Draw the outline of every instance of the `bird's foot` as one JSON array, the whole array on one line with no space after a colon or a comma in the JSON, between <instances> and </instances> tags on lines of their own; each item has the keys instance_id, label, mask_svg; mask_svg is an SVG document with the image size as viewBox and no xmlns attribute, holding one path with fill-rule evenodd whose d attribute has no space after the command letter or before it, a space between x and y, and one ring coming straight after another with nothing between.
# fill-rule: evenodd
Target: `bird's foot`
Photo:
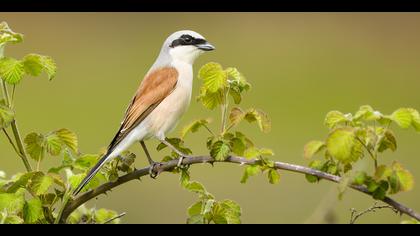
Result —
<instances>
[{"instance_id":1,"label":"bird's foot","mask_svg":"<svg viewBox=\"0 0 420 236\"><path fill-rule=\"evenodd\" d=\"M162 165L163 164L158 162L154 162L150 164L149 173L150 177L154 179L156 179L156 177L163 171L158 168L158 167ZM156 170L157 169L159 170Z\"/></svg>"},{"instance_id":2,"label":"bird's foot","mask_svg":"<svg viewBox=\"0 0 420 236\"><path fill-rule=\"evenodd\" d=\"M184 154L180 155L179 154L178 164L177 162L177 167L185 167L186 165L187 164L183 164L184 159L187 158L192 158L192 156Z\"/></svg>"}]
</instances>

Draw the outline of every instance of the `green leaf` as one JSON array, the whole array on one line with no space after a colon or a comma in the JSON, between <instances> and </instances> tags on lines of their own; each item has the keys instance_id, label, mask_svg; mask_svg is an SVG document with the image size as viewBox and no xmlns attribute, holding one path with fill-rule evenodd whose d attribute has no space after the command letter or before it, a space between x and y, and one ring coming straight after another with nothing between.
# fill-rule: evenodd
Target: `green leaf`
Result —
<instances>
[{"instance_id":1,"label":"green leaf","mask_svg":"<svg viewBox=\"0 0 420 236\"><path fill-rule=\"evenodd\" d=\"M182 170L181 168L181 174L180 178L181 186L186 187L190 182L190 176L188 170L187 170L183 168Z\"/></svg>"},{"instance_id":2,"label":"green leaf","mask_svg":"<svg viewBox=\"0 0 420 236\"><path fill-rule=\"evenodd\" d=\"M16 215L7 215L4 220L0 214L0 222L3 222L5 224L22 224L24 223L23 219Z\"/></svg>"},{"instance_id":3,"label":"green leaf","mask_svg":"<svg viewBox=\"0 0 420 236\"><path fill-rule=\"evenodd\" d=\"M321 141L311 141L305 145L304 150L304 158L309 159L313 157L316 154L326 147L325 143Z\"/></svg>"},{"instance_id":4,"label":"green leaf","mask_svg":"<svg viewBox=\"0 0 420 236\"><path fill-rule=\"evenodd\" d=\"M357 141L354 129L350 128L339 128L332 131L329 135L326 142L327 149L330 155L336 159L344 163L349 163L357 161L362 154L362 144Z\"/></svg>"},{"instance_id":5,"label":"green leaf","mask_svg":"<svg viewBox=\"0 0 420 236\"><path fill-rule=\"evenodd\" d=\"M77 151L77 139L76 135L72 132L66 129L62 129L55 131L51 132L46 135L39 134L34 132L27 135L24 140L27 153L35 160L42 160L44 157L46 152L54 156L59 155L65 147L69 148L75 152Z\"/></svg>"},{"instance_id":6,"label":"green leaf","mask_svg":"<svg viewBox=\"0 0 420 236\"><path fill-rule=\"evenodd\" d=\"M409 191L413 188L414 184L414 178L411 173L407 170L403 168L403 167L400 163L396 162L394 162L391 167L392 169L392 173L389 178L389 180L391 188L391 193L393 194L402 191Z\"/></svg>"},{"instance_id":7,"label":"green leaf","mask_svg":"<svg viewBox=\"0 0 420 236\"><path fill-rule=\"evenodd\" d=\"M231 151L231 147L230 147L229 143L223 140L219 140L212 145L212 149L210 150L210 154L214 159L218 161L222 161L226 159L229 155Z\"/></svg>"},{"instance_id":8,"label":"green leaf","mask_svg":"<svg viewBox=\"0 0 420 236\"><path fill-rule=\"evenodd\" d=\"M191 132L192 133L198 132L199 128L204 127L208 124L209 124L210 120L208 119L201 119L199 120L193 121L193 122L183 128L181 134L181 138L184 139L187 133Z\"/></svg>"},{"instance_id":9,"label":"green leaf","mask_svg":"<svg viewBox=\"0 0 420 236\"><path fill-rule=\"evenodd\" d=\"M23 62L25 72L30 75L34 76L38 76L44 71L47 75L49 80L51 80L55 77L57 68L55 63L51 57L41 55L37 54L29 54L24 57Z\"/></svg>"},{"instance_id":10,"label":"green leaf","mask_svg":"<svg viewBox=\"0 0 420 236\"><path fill-rule=\"evenodd\" d=\"M394 152L397 148L397 142L394 134L391 130L387 129L385 130L384 130L383 134L380 135L376 145L377 145L377 150L378 152L382 152L388 149L390 149Z\"/></svg>"},{"instance_id":11,"label":"green leaf","mask_svg":"<svg viewBox=\"0 0 420 236\"><path fill-rule=\"evenodd\" d=\"M61 140L55 133L51 133L44 137L43 143L41 145L49 154L53 156L57 156L61 153L63 145Z\"/></svg>"},{"instance_id":12,"label":"green leaf","mask_svg":"<svg viewBox=\"0 0 420 236\"><path fill-rule=\"evenodd\" d=\"M358 185L363 185L365 182L367 178L367 173L363 171L357 171L353 179L353 184Z\"/></svg>"},{"instance_id":13,"label":"green leaf","mask_svg":"<svg viewBox=\"0 0 420 236\"><path fill-rule=\"evenodd\" d=\"M187 220L187 224L204 224L204 216L202 215L194 215L190 217Z\"/></svg>"},{"instance_id":14,"label":"green leaf","mask_svg":"<svg viewBox=\"0 0 420 236\"><path fill-rule=\"evenodd\" d=\"M188 215L191 217L196 215L200 215L202 211L203 205L201 201L199 201L195 203L188 208Z\"/></svg>"},{"instance_id":15,"label":"green leaf","mask_svg":"<svg viewBox=\"0 0 420 236\"><path fill-rule=\"evenodd\" d=\"M207 192L203 185L201 183L194 181L192 182L191 182L185 186L186 189L192 192L200 194L206 194Z\"/></svg>"},{"instance_id":16,"label":"green leaf","mask_svg":"<svg viewBox=\"0 0 420 236\"><path fill-rule=\"evenodd\" d=\"M204 82L204 88L210 92L210 93L214 93L227 87L227 73L225 72L220 64L212 62L210 62L200 68L199 73L199 78L201 78Z\"/></svg>"},{"instance_id":17,"label":"green leaf","mask_svg":"<svg viewBox=\"0 0 420 236\"><path fill-rule=\"evenodd\" d=\"M83 171L85 171L89 169L94 166L97 162L99 157L97 154L84 154L74 162L74 167Z\"/></svg>"},{"instance_id":18,"label":"green leaf","mask_svg":"<svg viewBox=\"0 0 420 236\"><path fill-rule=\"evenodd\" d=\"M229 95L232 97L235 104L240 104L242 100L242 96L239 90L234 87L229 89Z\"/></svg>"},{"instance_id":19,"label":"green leaf","mask_svg":"<svg viewBox=\"0 0 420 236\"><path fill-rule=\"evenodd\" d=\"M37 161L43 159L45 155L44 140L44 136L40 134L34 132L27 135L24 140L26 152L28 153L31 158Z\"/></svg>"},{"instance_id":20,"label":"green leaf","mask_svg":"<svg viewBox=\"0 0 420 236\"><path fill-rule=\"evenodd\" d=\"M392 170L391 168L386 166L387 165L381 165L377 167L375 172L374 179L377 181L383 180L387 180L391 175L392 174Z\"/></svg>"},{"instance_id":21,"label":"green leaf","mask_svg":"<svg viewBox=\"0 0 420 236\"><path fill-rule=\"evenodd\" d=\"M48 190L52 185L54 182L54 178L49 175L45 175L41 172L38 172L32 177L30 186L29 187L35 195L39 195L47 193Z\"/></svg>"},{"instance_id":22,"label":"green leaf","mask_svg":"<svg viewBox=\"0 0 420 236\"><path fill-rule=\"evenodd\" d=\"M5 58L0 59L0 77L5 81L10 84L15 85L13 84L18 84L23 77L24 75L24 67L22 62L13 58L9 58L3 57Z\"/></svg>"},{"instance_id":23,"label":"green leaf","mask_svg":"<svg viewBox=\"0 0 420 236\"><path fill-rule=\"evenodd\" d=\"M329 114L328 112L324 121L324 124L331 129L334 128L340 123L345 122L350 120L342 113L338 111L330 111Z\"/></svg>"},{"instance_id":24,"label":"green leaf","mask_svg":"<svg viewBox=\"0 0 420 236\"><path fill-rule=\"evenodd\" d=\"M15 213L19 212L23 209L25 202L24 195L21 193L0 193L0 212L5 211L9 213Z\"/></svg>"},{"instance_id":25,"label":"green leaf","mask_svg":"<svg viewBox=\"0 0 420 236\"><path fill-rule=\"evenodd\" d=\"M268 173L268 177L270 185L271 184L277 184L280 180L280 176L277 170L273 169L270 169Z\"/></svg>"},{"instance_id":26,"label":"green leaf","mask_svg":"<svg viewBox=\"0 0 420 236\"><path fill-rule=\"evenodd\" d=\"M235 137L230 140L230 145L233 153L234 153L240 156L243 156L245 151L247 147L244 139L236 137Z\"/></svg>"},{"instance_id":27,"label":"green leaf","mask_svg":"<svg viewBox=\"0 0 420 236\"><path fill-rule=\"evenodd\" d=\"M372 107L368 105L363 105L365 106L361 106L353 118L353 120L360 120L362 119L368 121L378 121L384 118L384 115L378 111L375 111Z\"/></svg>"},{"instance_id":28,"label":"green leaf","mask_svg":"<svg viewBox=\"0 0 420 236\"><path fill-rule=\"evenodd\" d=\"M119 214L118 213L114 211L102 208L100 209L95 211L94 214L94 221L97 223L102 224L115 217ZM119 217L118 219L115 219L108 223L114 224L118 224L120 221Z\"/></svg>"},{"instance_id":29,"label":"green leaf","mask_svg":"<svg viewBox=\"0 0 420 236\"><path fill-rule=\"evenodd\" d=\"M397 123L401 128L409 128L412 122L412 111L409 110L411 109L405 108L400 108L392 113L391 115L391 119Z\"/></svg>"},{"instance_id":30,"label":"green leaf","mask_svg":"<svg viewBox=\"0 0 420 236\"><path fill-rule=\"evenodd\" d=\"M10 28L7 23L3 21L3 22L0 23L0 47L9 42L14 43L18 43L23 41L23 36L22 34L13 32Z\"/></svg>"},{"instance_id":31,"label":"green leaf","mask_svg":"<svg viewBox=\"0 0 420 236\"><path fill-rule=\"evenodd\" d=\"M225 200L223 201L215 204L213 208L212 220L217 224L240 224L241 222L240 218L241 214L241 209L239 205L235 202L231 200Z\"/></svg>"},{"instance_id":32,"label":"green leaf","mask_svg":"<svg viewBox=\"0 0 420 236\"><path fill-rule=\"evenodd\" d=\"M261 166L257 165L251 165L246 167L242 178L240 182L242 183L246 183L249 178L250 177L254 176L260 173L261 173Z\"/></svg>"},{"instance_id":33,"label":"green leaf","mask_svg":"<svg viewBox=\"0 0 420 236\"><path fill-rule=\"evenodd\" d=\"M76 189L80 183L81 183L85 176L84 174L76 174L74 175L74 174L68 177L68 181L72 189ZM87 189L88 189L86 185L82 190L83 191Z\"/></svg>"},{"instance_id":34,"label":"green leaf","mask_svg":"<svg viewBox=\"0 0 420 236\"><path fill-rule=\"evenodd\" d=\"M251 123L255 121L256 121L261 131L262 131L265 133L269 132L271 129L271 121L269 117L266 113L261 110L260 110L252 108L246 112L244 119Z\"/></svg>"},{"instance_id":35,"label":"green leaf","mask_svg":"<svg viewBox=\"0 0 420 236\"><path fill-rule=\"evenodd\" d=\"M372 197L377 200L383 200L386 196L386 192L388 191L389 187L389 185L387 181L382 180L382 181L379 182L378 186L372 194Z\"/></svg>"},{"instance_id":36,"label":"green leaf","mask_svg":"<svg viewBox=\"0 0 420 236\"><path fill-rule=\"evenodd\" d=\"M43 218L43 214L42 203L39 198L35 198L25 203L23 211L24 219L25 223L35 223L39 220Z\"/></svg>"},{"instance_id":37,"label":"green leaf","mask_svg":"<svg viewBox=\"0 0 420 236\"><path fill-rule=\"evenodd\" d=\"M64 129L60 129L54 132L55 136L56 134L64 144L67 147L71 150L75 152L77 152L78 148L78 142L77 135L73 132L67 129L63 128Z\"/></svg>"},{"instance_id":38,"label":"green leaf","mask_svg":"<svg viewBox=\"0 0 420 236\"><path fill-rule=\"evenodd\" d=\"M237 107L233 107L230 112L229 117L230 123L234 126L235 126L241 122L245 117L245 113L246 114L241 108Z\"/></svg>"},{"instance_id":39,"label":"green leaf","mask_svg":"<svg viewBox=\"0 0 420 236\"><path fill-rule=\"evenodd\" d=\"M203 86L200 90L200 94L197 99L199 102L200 100L203 105L203 106L210 110L211 110L215 109L218 105L222 104L224 98L223 97L223 92L221 91L219 91L212 93L204 88Z\"/></svg>"},{"instance_id":40,"label":"green leaf","mask_svg":"<svg viewBox=\"0 0 420 236\"><path fill-rule=\"evenodd\" d=\"M6 106L5 105L3 100L0 100L0 129L7 128L14 119L15 114L13 110Z\"/></svg>"},{"instance_id":41,"label":"green leaf","mask_svg":"<svg viewBox=\"0 0 420 236\"><path fill-rule=\"evenodd\" d=\"M26 188L28 183L32 177L34 175L39 172L30 172L22 175L15 181L11 182L8 186L7 185L6 192L10 193L14 193L18 191L21 188Z\"/></svg>"}]
</instances>

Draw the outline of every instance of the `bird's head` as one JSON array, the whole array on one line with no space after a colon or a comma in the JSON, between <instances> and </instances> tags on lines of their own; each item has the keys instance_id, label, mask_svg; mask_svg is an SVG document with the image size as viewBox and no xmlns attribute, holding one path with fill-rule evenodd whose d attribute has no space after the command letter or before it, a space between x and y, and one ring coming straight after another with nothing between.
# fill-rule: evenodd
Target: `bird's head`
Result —
<instances>
[{"instance_id":1,"label":"bird's head","mask_svg":"<svg viewBox=\"0 0 420 236\"><path fill-rule=\"evenodd\" d=\"M216 48L208 42L203 36L193 31L187 30L181 30L183 31L178 31L169 36L165 42L163 46L164 51L168 53L173 60L179 60L188 63L192 64L198 56L207 51L211 51Z\"/></svg>"}]
</instances>

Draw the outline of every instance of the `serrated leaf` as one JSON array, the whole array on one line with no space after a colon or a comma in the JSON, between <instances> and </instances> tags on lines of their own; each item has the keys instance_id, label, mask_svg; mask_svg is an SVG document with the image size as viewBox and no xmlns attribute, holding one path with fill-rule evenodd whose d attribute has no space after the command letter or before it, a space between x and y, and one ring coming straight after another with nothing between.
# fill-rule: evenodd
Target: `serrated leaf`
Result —
<instances>
[{"instance_id":1,"label":"serrated leaf","mask_svg":"<svg viewBox=\"0 0 420 236\"><path fill-rule=\"evenodd\" d=\"M49 80L51 80L55 77L57 68L55 63L51 57L41 55L37 54L29 54L24 57L23 62L25 72L33 76L38 76L44 71L47 75Z\"/></svg>"},{"instance_id":2,"label":"serrated leaf","mask_svg":"<svg viewBox=\"0 0 420 236\"><path fill-rule=\"evenodd\" d=\"M225 72L220 64L212 62L210 62L201 67L199 71L199 78L203 79L204 84L204 88L210 92L210 93L214 93L227 87L227 73Z\"/></svg>"},{"instance_id":3,"label":"serrated leaf","mask_svg":"<svg viewBox=\"0 0 420 236\"><path fill-rule=\"evenodd\" d=\"M254 176L260 173L261 173L261 167L258 165L251 165L246 167L244 173L240 182L242 183L246 183L249 178L250 177Z\"/></svg>"},{"instance_id":4,"label":"serrated leaf","mask_svg":"<svg viewBox=\"0 0 420 236\"><path fill-rule=\"evenodd\" d=\"M385 130L384 130L383 134L380 135L376 145L377 145L377 150L378 152L382 152L388 149L390 149L394 152L397 148L397 142L394 134L391 130L387 129Z\"/></svg>"},{"instance_id":5,"label":"serrated leaf","mask_svg":"<svg viewBox=\"0 0 420 236\"><path fill-rule=\"evenodd\" d=\"M24 75L24 67L22 62L13 58L7 58L5 57L0 59L0 77L5 81L10 84L15 85L13 84L18 84L23 77Z\"/></svg>"},{"instance_id":6,"label":"serrated leaf","mask_svg":"<svg viewBox=\"0 0 420 236\"><path fill-rule=\"evenodd\" d=\"M229 117L230 123L234 126L235 126L241 122L245 117L245 113L246 114L241 108L237 107L233 107L230 112Z\"/></svg>"},{"instance_id":7,"label":"serrated leaf","mask_svg":"<svg viewBox=\"0 0 420 236\"><path fill-rule=\"evenodd\" d=\"M30 186L29 187L34 194L37 195L45 194L52 185L54 183L54 179L49 175L45 175L41 172L38 172L32 177Z\"/></svg>"},{"instance_id":8,"label":"serrated leaf","mask_svg":"<svg viewBox=\"0 0 420 236\"><path fill-rule=\"evenodd\" d=\"M209 119L201 119L199 120L193 121L193 122L183 128L181 134L181 138L184 139L187 133L192 132L190 133L194 133L198 131L201 127L205 127L208 123L209 125Z\"/></svg>"},{"instance_id":9,"label":"serrated leaf","mask_svg":"<svg viewBox=\"0 0 420 236\"><path fill-rule=\"evenodd\" d=\"M280 176L277 170L273 169L271 169L268 171L268 175L269 183L272 184L277 184L280 180Z\"/></svg>"},{"instance_id":10,"label":"serrated leaf","mask_svg":"<svg viewBox=\"0 0 420 236\"><path fill-rule=\"evenodd\" d=\"M0 212L5 211L9 213L15 213L20 212L23 208L25 203L24 196L23 194L19 193L0 193Z\"/></svg>"},{"instance_id":11,"label":"serrated leaf","mask_svg":"<svg viewBox=\"0 0 420 236\"><path fill-rule=\"evenodd\" d=\"M30 172L22 175L15 181L11 182L8 186L7 185L6 192L10 193L14 193L20 189L21 188L26 188L29 181L37 172Z\"/></svg>"},{"instance_id":12,"label":"serrated leaf","mask_svg":"<svg viewBox=\"0 0 420 236\"><path fill-rule=\"evenodd\" d=\"M394 162L391 167L392 169L392 173L389 178L390 185L391 187L391 193L396 193L402 191L409 191L413 188L414 184L414 178L413 176L408 170L404 169L402 165L397 162Z\"/></svg>"},{"instance_id":13,"label":"serrated leaf","mask_svg":"<svg viewBox=\"0 0 420 236\"><path fill-rule=\"evenodd\" d=\"M325 143L321 141L318 141L314 140L316 141L311 141L306 144L304 148L304 158L309 159L313 157L316 154L321 151L322 151L322 149L326 147Z\"/></svg>"},{"instance_id":14,"label":"serrated leaf","mask_svg":"<svg viewBox=\"0 0 420 236\"><path fill-rule=\"evenodd\" d=\"M331 129L337 126L338 124L343 122L348 121L348 120L344 114L338 111L330 111L326 116L324 122L325 125Z\"/></svg>"},{"instance_id":15,"label":"serrated leaf","mask_svg":"<svg viewBox=\"0 0 420 236\"><path fill-rule=\"evenodd\" d=\"M246 149L247 148L246 145L245 141L243 139L236 137L230 140L230 145L232 149L232 152L240 156L243 156Z\"/></svg>"},{"instance_id":16,"label":"serrated leaf","mask_svg":"<svg viewBox=\"0 0 420 236\"><path fill-rule=\"evenodd\" d=\"M14 119L15 114L13 110L8 107L4 105L4 103L0 101L0 129L6 128L11 124Z\"/></svg>"},{"instance_id":17,"label":"serrated leaf","mask_svg":"<svg viewBox=\"0 0 420 236\"><path fill-rule=\"evenodd\" d=\"M401 128L409 128L412 122L412 115L411 111L407 108L400 108L392 113L391 115L391 119L397 123Z\"/></svg>"},{"instance_id":18,"label":"serrated leaf","mask_svg":"<svg viewBox=\"0 0 420 236\"><path fill-rule=\"evenodd\" d=\"M210 150L210 154L214 159L218 161L222 161L226 159L229 155L231 151L231 147L230 147L229 143L223 140L219 140L212 145L212 149Z\"/></svg>"},{"instance_id":19,"label":"serrated leaf","mask_svg":"<svg viewBox=\"0 0 420 236\"><path fill-rule=\"evenodd\" d=\"M362 144L357 141L355 133L353 129L349 128L339 128L332 131L329 135L326 142L328 153L336 159L344 163L350 163L358 160L362 153Z\"/></svg>"},{"instance_id":20,"label":"serrated leaf","mask_svg":"<svg viewBox=\"0 0 420 236\"><path fill-rule=\"evenodd\" d=\"M25 223L30 223L28 224L36 223L36 222L44 217L43 212L42 203L39 198L34 198L25 203L23 210L24 219Z\"/></svg>"},{"instance_id":21,"label":"serrated leaf","mask_svg":"<svg viewBox=\"0 0 420 236\"><path fill-rule=\"evenodd\" d=\"M200 194L206 194L207 192L202 184L198 182L194 181L192 182L191 182L185 186L186 189L192 192Z\"/></svg>"},{"instance_id":22,"label":"serrated leaf","mask_svg":"<svg viewBox=\"0 0 420 236\"><path fill-rule=\"evenodd\" d=\"M208 109L211 110L215 109L218 105L222 104L223 100L223 95L222 91L219 91L212 93L211 92L204 89L204 87L203 86L200 90L200 94L197 99L199 101L201 101L202 105Z\"/></svg>"},{"instance_id":23,"label":"serrated leaf","mask_svg":"<svg viewBox=\"0 0 420 236\"><path fill-rule=\"evenodd\" d=\"M61 129L60 129L54 132L60 139L64 144L66 146L71 150L75 152L77 152L78 148L78 142L77 135L73 132L67 129L63 129L65 128Z\"/></svg>"},{"instance_id":24,"label":"serrated leaf","mask_svg":"<svg viewBox=\"0 0 420 236\"><path fill-rule=\"evenodd\" d=\"M24 140L26 152L28 153L31 158L37 161L43 159L45 155L44 140L44 136L40 134L34 132L27 135Z\"/></svg>"},{"instance_id":25,"label":"serrated leaf","mask_svg":"<svg viewBox=\"0 0 420 236\"><path fill-rule=\"evenodd\" d=\"M270 131L271 129L271 121L269 117L266 113L261 110L260 110L252 108L246 112L244 119L251 123L255 121L256 121L261 131L265 132L266 133Z\"/></svg>"},{"instance_id":26,"label":"serrated leaf","mask_svg":"<svg viewBox=\"0 0 420 236\"><path fill-rule=\"evenodd\" d=\"M42 145L45 149L50 155L55 156L59 155L61 153L63 144L62 143L61 139L54 133L51 133L44 137L43 143Z\"/></svg>"}]
</instances>

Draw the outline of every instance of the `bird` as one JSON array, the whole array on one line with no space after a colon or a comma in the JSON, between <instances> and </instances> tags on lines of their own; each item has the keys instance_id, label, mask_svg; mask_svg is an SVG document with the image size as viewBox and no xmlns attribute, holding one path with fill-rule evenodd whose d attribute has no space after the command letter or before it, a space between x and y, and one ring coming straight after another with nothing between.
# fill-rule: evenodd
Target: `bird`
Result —
<instances>
[{"instance_id":1,"label":"bird","mask_svg":"<svg viewBox=\"0 0 420 236\"><path fill-rule=\"evenodd\" d=\"M141 82L126 110L123 120L118 131L110 143L105 153L89 172L72 194L77 195L99 171L107 162L117 157L135 143L139 141L150 165L150 175L154 178L153 170L157 162L153 161L148 151L144 141L152 138L156 139L170 148L179 155L178 167L182 164L183 158L188 156L180 151L166 140L166 134L173 130L189 106L192 92L193 76L193 63L199 56L205 52L214 50L216 48L210 43L200 34L191 30L181 30L171 34L164 42L157 58Z\"/></svg>"}]
</instances>

